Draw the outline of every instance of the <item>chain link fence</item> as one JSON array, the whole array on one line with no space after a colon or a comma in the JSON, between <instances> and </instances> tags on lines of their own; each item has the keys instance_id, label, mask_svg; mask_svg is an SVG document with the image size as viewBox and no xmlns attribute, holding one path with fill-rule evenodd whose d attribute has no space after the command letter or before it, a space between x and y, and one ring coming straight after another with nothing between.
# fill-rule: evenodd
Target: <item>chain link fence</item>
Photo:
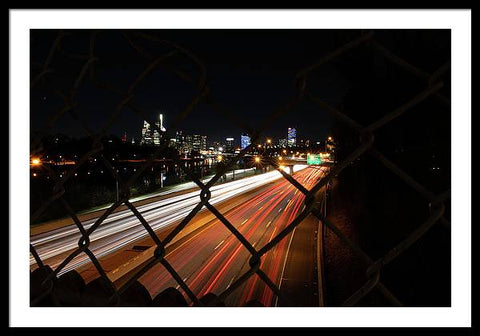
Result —
<instances>
[{"instance_id":1,"label":"chain link fence","mask_svg":"<svg viewBox=\"0 0 480 336\"><path fill-rule=\"evenodd\" d=\"M433 98L450 108L450 100L439 91L443 87L442 77L449 72L449 63L432 73L424 72L389 50L375 39L375 31L359 31L356 37L321 58L313 64L297 72L294 82L296 94L293 99L267 116L259 127L252 127L224 106L213 100L207 78L207 67L191 51L175 43L141 31L118 31L118 35L145 61L145 67L131 83L127 90L121 90L112 82L104 82L97 74L102 61L98 51L103 31L92 31L86 43L89 47L87 54L73 54L64 49L63 42L67 36L75 35L75 31L59 31L42 64L32 64L31 90L44 90L49 80L62 75L54 66L54 58L63 57L77 64L77 73L68 91L53 89L53 93L63 99L63 104L46 124L44 131L48 132L61 117L69 115L92 141L91 149L76 161L66 174L60 177L47 164L42 167L55 182L52 194L39 208L32 209L31 223L35 222L54 202L59 202L72 219L81 235L77 247L53 270L42 262L34 246L30 243L30 251L38 266L31 274L31 306L80 304L97 305L97 301L85 301L85 297L72 299L84 289L74 274L69 272L59 277L59 273L78 255L86 254L100 275L90 293L92 297L104 297L102 304L108 306L188 305L181 293L171 287L152 299L137 280L155 265L160 264L169 272L194 306L221 306L226 298L256 274L273 292L278 298L295 306L282 292L261 267L262 257L286 237L311 213L315 216L361 259L368 265L366 272L368 280L344 302L344 306L353 306L374 289L378 289L393 306L402 306L402 301L381 281L382 270L428 232L433 225L451 226L445 215L445 203L450 199L450 190L438 194L429 190L376 149L375 133L401 116L427 98ZM173 136L193 109L200 104L207 104L221 118L228 118L230 122L252 136L251 144L255 144L265 130L282 116L293 112L299 103L306 102L328 112L333 118L357 134L359 145L333 166L325 177L320 180L309 190L281 168L276 160L264 158L264 162L274 168L304 195L304 209L281 231L263 246L255 246L210 202L211 194L210 188L251 149L250 145L228 160L207 183L202 182L192 170L176 161L187 176L200 188L198 204L164 239L160 239L147 220L130 201L130 188L169 144L162 144L130 179L124 180L102 153L104 149L101 141L121 112L127 110L148 122L157 132L163 132L140 106L137 91L144 78L161 66L194 88L195 93L166 131L166 136ZM425 219L420 218L418 227L380 258L374 259L325 217L324 205L317 201L321 191L333 177L340 176L349 165L360 157L368 157L379 162L385 169L397 176L426 200L430 215ZM367 125L363 125L309 91L308 78L324 65L362 46L367 47L425 83L424 89L408 99L401 105ZM219 295L208 294L201 298L196 295L165 257L165 248L192 220L204 208L208 209L236 238L250 254L249 269ZM144 265L124 284L118 288L111 282L90 246L90 236L120 205L125 205L140 222L156 246L153 258ZM87 230L65 198L66 184L90 157L97 157L120 186L118 198ZM76 110L79 87L88 80L97 90L114 95L118 103L99 133L91 130ZM40 136L31 140L31 156L41 156L44 150ZM179 56L188 61L192 71L185 71L173 65L172 59ZM139 41L163 47L166 51L156 56L149 52Z\"/></svg>"}]
</instances>

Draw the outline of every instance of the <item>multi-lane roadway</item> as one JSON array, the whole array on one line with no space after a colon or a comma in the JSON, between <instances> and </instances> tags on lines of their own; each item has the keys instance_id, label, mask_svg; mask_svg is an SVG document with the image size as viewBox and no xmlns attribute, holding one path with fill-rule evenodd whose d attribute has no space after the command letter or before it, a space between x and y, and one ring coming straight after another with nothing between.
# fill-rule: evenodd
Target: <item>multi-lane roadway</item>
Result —
<instances>
[{"instance_id":1,"label":"multi-lane roadway","mask_svg":"<svg viewBox=\"0 0 480 336\"><path fill-rule=\"evenodd\" d=\"M125 210L111 214L90 236L90 248L97 257L106 256L126 246L147 236L147 232L130 210ZM139 206L138 210L156 232L165 230L173 226L190 212L200 200L198 190L197 190ZM31 242L42 260L53 268L57 267L77 246L81 235L76 225L72 224L51 231L31 236ZM254 176L231 182L213 186L211 190L212 194L210 203L215 205L272 182L281 177L279 172L273 171L268 173ZM81 254L76 257L62 270L60 274L79 267L89 262L88 256ZM82 222L85 229L91 228L97 218ZM36 267L35 259L31 255L30 264L32 269ZM297 166L294 170L300 170L305 166Z\"/></svg>"},{"instance_id":2,"label":"multi-lane roadway","mask_svg":"<svg viewBox=\"0 0 480 336\"><path fill-rule=\"evenodd\" d=\"M259 249L274 237L302 211L304 195L276 171L213 186L210 203L214 205L224 204L234 199L241 200L240 205L226 212L226 217L248 240L255 248ZM248 269L249 252L219 220L212 220L169 249L166 258L178 272L197 296L210 292L218 294L227 288ZM132 244L146 239L148 234L139 221L128 209L111 214L90 236L90 248L98 258L114 255ZM199 192L197 190L139 206L138 210L157 233L170 229L180 222L199 202ZM81 236L78 229L72 224L55 230L32 236L31 241L45 264L55 268L75 249ZM227 305L239 305L251 299L257 299L267 306L275 304L273 292L255 275L228 297ZM262 257L261 267L274 283L281 284L286 261L294 231ZM157 265L139 279L153 297L167 287L180 288L170 275L161 265ZM306 166L295 166L294 177L309 190L324 174L323 168L306 168ZM86 254L79 254L59 274L91 264ZM87 230L93 224L94 219L82 223ZM36 268L33 256L30 261L31 269ZM253 197L247 196L254 190Z\"/></svg>"},{"instance_id":3,"label":"multi-lane roadway","mask_svg":"<svg viewBox=\"0 0 480 336\"><path fill-rule=\"evenodd\" d=\"M230 286L237 279L249 269L249 263L250 253L219 220L215 220L166 255L166 258L190 288L198 297L211 292L218 295ZM240 206L226 214L226 218L240 231L255 248L259 249L271 240L289 224L304 207L303 201L305 196L286 180L282 180L267 188ZM274 294L258 276L254 275L245 283L234 291L225 302L227 306L239 306L250 300L255 299L267 306L275 305L276 301ZM262 257L261 268L275 284L280 285L281 283L290 246L295 230ZM181 288L167 271L160 265L156 265L139 279L152 296L169 287ZM297 180L309 190L324 174L324 169L306 169L294 175ZM305 265L306 268L314 265Z\"/></svg>"}]
</instances>

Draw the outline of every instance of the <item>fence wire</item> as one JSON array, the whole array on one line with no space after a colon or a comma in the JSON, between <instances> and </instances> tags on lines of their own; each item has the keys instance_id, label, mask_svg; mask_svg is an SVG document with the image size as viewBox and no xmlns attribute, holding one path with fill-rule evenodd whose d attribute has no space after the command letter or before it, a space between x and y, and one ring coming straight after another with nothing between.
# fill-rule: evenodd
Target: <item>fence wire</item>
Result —
<instances>
[{"instance_id":1,"label":"fence wire","mask_svg":"<svg viewBox=\"0 0 480 336\"><path fill-rule=\"evenodd\" d=\"M173 42L146 33L134 31L123 31L119 33L145 62L145 66L125 91L111 82L104 82L97 76L99 64L98 48L103 31L93 31L89 37L89 50L87 54L74 54L65 50L63 42L72 32L59 31L43 64L32 63L31 91L37 89L60 73L52 66L54 58L62 57L78 64L78 70L69 90L61 92L53 88L53 93L61 98L63 103L47 122L43 131L47 134L61 117L69 115L92 142L91 149L75 162L65 175L60 177L47 164L43 167L55 183L52 194L38 209L32 209L31 223L35 222L54 202L59 201L73 221L81 236L77 247L53 270L42 261L34 246L30 243L30 251L38 267L32 274L31 281L40 283L40 287L31 291L31 306L41 305L46 298L50 298L53 305L65 304L61 297L59 273L78 255L85 254L99 273L102 291L109 293L105 305L125 305L130 291L137 293L138 279L155 265L162 264L195 306L210 306L221 305L230 294L256 274L282 301L295 306L261 268L261 259L300 224L308 215L313 214L362 260L368 265L366 271L367 281L346 299L343 305L353 306L374 289L378 289L393 306L402 306L402 301L381 282L382 269L425 235L432 226L438 223L448 228L451 224L444 216L446 202L450 197L450 190L437 194L431 191L391 161L375 148L375 132L392 123L416 105L428 98L433 98L450 108L450 101L440 91L444 84L440 78L450 69L448 62L431 74L417 68L375 40L375 31L361 32L359 36L320 58L317 62L298 71L295 78L295 97L267 116L257 129L239 118L226 107L213 100L207 79L207 67L191 51ZM307 102L325 111L358 135L359 145L330 169L328 173L309 190L293 177L283 171L276 161L264 157L264 163L270 165L305 196L303 203L304 208L288 225L263 246L256 247L210 202L211 194L210 188L248 152L268 127L281 117L293 111L300 102ZM252 135L252 144L227 161L207 183L202 182L190 168L182 165L179 158L174 158L175 162L200 189L199 194L200 202L161 240L151 225L130 200L130 188L146 169L150 168L168 144L164 143L156 149L153 155L125 182L102 153L104 149L101 141L123 110L127 110L150 123L151 127L168 138L174 135L190 112L201 103L207 104L221 117L226 118L243 131ZM354 160L366 156L372 158L414 190L428 202L430 214L426 220L420 220L417 228L380 258L373 259L356 243L325 217L324 204L318 201L320 191L333 178L340 175ZM425 83L424 89L408 99L405 103L367 125L363 125L321 99L308 89L308 77L324 65L361 46L368 47ZM203 208L208 209L235 237L250 254L249 269L220 294L201 298L196 295L165 257L166 248ZM96 256L90 248L90 237L107 218L124 204L139 221L156 246L153 258L139 269L125 284L117 288L108 277ZM88 160L93 157L98 158L119 185L119 198L101 214L89 228L85 229L80 219L65 198L65 185ZM194 89L195 93L177 116L167 131L163 132L141 107L137 93L138 88L146 76L159 68L166 69ZM99 133L92 130L77 112L78 100L78 91L84 81L89 81L98 90L111 93L117 97L117 104ZM187 60L195 70L190 73L175 66L169 60L180 56ZM31 156L43 154L42 140L39 136L31 140ZM142 47L140 41L152 43L165 49L160 55L153 55ZM180 301L169 289L158 296L165 295Z\"/></svg>"}]
</instances>

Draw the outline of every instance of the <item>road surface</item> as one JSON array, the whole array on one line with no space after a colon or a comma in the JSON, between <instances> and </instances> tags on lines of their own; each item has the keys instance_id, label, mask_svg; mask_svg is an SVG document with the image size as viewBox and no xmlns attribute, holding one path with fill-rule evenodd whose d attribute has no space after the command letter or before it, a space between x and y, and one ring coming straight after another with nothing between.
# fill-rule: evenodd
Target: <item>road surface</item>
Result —
<instances>
[{"instance_id":1,"label":"road surface","mask_svg":"<svg viewBox=\"0 0 480 336\"><path fill-rule=\"evenodd\" d=\"M129 209L111 214L90 236L90 249L99 258L107 256L143 238L147 237L148 233ZM157 233L172 228L182 220L195 206L200 201L198 190L139 206L137 209ZM58 229L31 236L31 242L46 265L50 265L54 269L78 246L78 242L81 236L77 227L73 224ZM211 187L211 195L210 203L216 205L273 182L281 177L280 173L276 171L261 174ZM60 275L70 270L76 269L91 262L83 252L73 259L59 274ZM82 223L86 230L97 220L92 219ZM37 267L34 258L30 256L30 265L32 270ZM303 170L305 166L298 165L294 167L294 171Z\"/></svg>"},{"instance_id":2,"label":"road surface","mask_svg":"<svg viewBox=\"0 0 480 336\"><path fill-rule=\"evenodd\" d=\"M214 220L167 254L166 258L198 298L210 291L218 295L249 269L249 252L227 228L218 220ZM259 249L271 240L293 220L303 209L304 195L286 180L282 180L267 188L246 202L226 214L226 218L242 233L255 248ZM249 300L256 299L266 306L272 306L276 304L275 295L258 276L254 275L245 283L231 294L224 303L228 306L240 306ZM279 285L282 279L288 253L295 230L262 257L261 268L275 284ZM158 263L139 279L153 297L168 287L181 288L167 271ZM325 173L324 168L307 168L295 174L295 178L309 190ZM312 264L302 266L313 268Z\"/></svg>"}]
</instances>

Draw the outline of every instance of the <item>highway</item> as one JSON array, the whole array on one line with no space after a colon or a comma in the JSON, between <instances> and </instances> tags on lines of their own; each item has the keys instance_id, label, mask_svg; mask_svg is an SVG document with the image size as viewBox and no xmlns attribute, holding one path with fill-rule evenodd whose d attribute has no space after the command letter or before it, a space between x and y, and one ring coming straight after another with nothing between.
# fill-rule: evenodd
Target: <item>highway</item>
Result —
<instances>
[{"instance_id":1,"label":"highway","mask_svg":"<svg viewBox=\"0 0 480 336\"><path fill-rule=\"evenodd\" d=\"M112 213L90 236L90 249L99 258L107 256L147 236L147 232L130 210L126 210ZM173 227L191 211L200 200L197 190L139 206L137 209L157 233ZM54 270L65 258L70 253L75 249L81 236L77 227L72 224L67 226L43 233L31 236L31 242L46 265L50 265ZM273 182L282 176L277 170L263 174L252 176L218 185L212 186L210 203L216 205ZM83 252L74 258L59 274L60 275L70 270L76 269L91 262ZM82 223L85 229L91 227L96 219L92 219ZM298 165L293 167L295 172L304 169L306 165ZM37 267L32 255L30 259L31 270Z\"/></svg>"},{"instance_id":2,"label":"highway","mask_svg":"<svg viewBox=\"0 0 480 336\"><path fill-rule=\"evenodd\" d=\"M166 258L194 293L199 297L210 292L218 295L249 269L249 252L227 228L218 220L214 220L167 254ZM305 196L289 182L283 179L278 182L265 188L255 196L229 212L225 216L248 240L258 250L289 224L304 207L303 202ZM239 306L252 299L258 300L266 306L274 306L276 302L274 293L264 283L258 276L254 275L245 283L234 291L224 303L228 306ZM295 230L262 257L261 268L277 286L281 283L288 253ZM158 264L138 279L147 289L153 297L168 287L174 287L181 290L179 286L163 266ZM325 173L325 168L308 168L297 173L293 176L309 190ZM313 267L309 263L301 267Z\"/></svg>"},{"instance_id":3,"label":"highway","mask_svg":"<svg viewBox=\"0 0 480 336\"><path fill-rule=\"evenodd\" d=\"M190 181L175 185L164 188L168 190L148 194L139 196L129 199L131 203L144 200L151 198L165 196L176 193L184 191L191 189L198 189L197 183ZM232 176L243 177L249 174L255 174L255 168L247 168L245 169L239 169L227 172L224 176L228 179L232 177ZM216 175L209 175L199 179L205 184L207 183ZM105 209L107 209L111 204L101 207L95 209L95 211Z\"/></svg>"}]
</instances>

